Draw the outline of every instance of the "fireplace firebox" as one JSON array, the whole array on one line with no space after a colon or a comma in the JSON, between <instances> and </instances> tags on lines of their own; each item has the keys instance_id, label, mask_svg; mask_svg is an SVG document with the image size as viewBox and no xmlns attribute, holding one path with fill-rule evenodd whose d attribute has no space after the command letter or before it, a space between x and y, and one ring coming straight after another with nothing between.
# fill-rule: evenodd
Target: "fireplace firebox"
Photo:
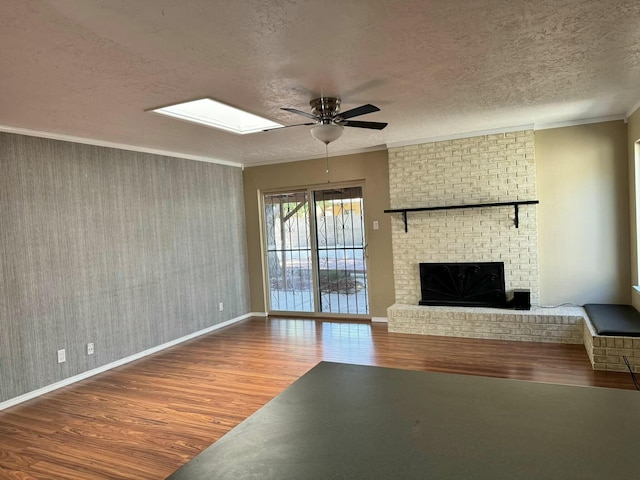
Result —
<instances>
[{"instance_id":1,"label":"fireplace firebox","mask_svg":"<svg viewBox=\"0 0 640 480\"><path fill-rule=\"evenodd\" d=\"M475 262L473 263L420 263L421 296L420 305L460 306L505 308L506 304L504 262Z\"/></svg>"}]
</instances>

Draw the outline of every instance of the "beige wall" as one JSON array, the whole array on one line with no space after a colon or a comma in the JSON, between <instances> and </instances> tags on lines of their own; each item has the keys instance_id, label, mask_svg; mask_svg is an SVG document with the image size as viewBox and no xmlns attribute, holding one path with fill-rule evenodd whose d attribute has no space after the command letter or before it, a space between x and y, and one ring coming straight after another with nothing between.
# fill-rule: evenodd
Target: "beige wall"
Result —
<instances>
[{"instance_id":1,"label":"beige wall","mask_svg":"<svg viewBox=\"0 0 640 480\"><path fill-rule=\"evenodd\" d=\"M535 131L535 140L538 196L540 201L538 212L538 228L541 305L568 302L579 304L590 303L629 303L631 279L629 235L629 172L627 158L627 129L623 120L553 129Z\"/></svg>"},{"instance_id":2,"label":"beige wall","mask_svg":"<svg viewBox=\"0 0 640 480\"><path fill-rule=\"evenodd\" d=\"M628 158L629 173L630 211L630 254L631 276L631 284L637 286L640 282L638 267L638 242L636 212L636 176L635 145L637 141L640 141L640 109L638 109L627 119ZM640 293L636 290L631 288L632 303L636 309L640 310Z\"/></svg>"},{"instance_id":3,"label":"beige wall","mask_svg":"<svg viewBox=\"0 0 640 480\"><path fill-rule=\"evenodd\" d=\"M330 158L330 182L364 181L364 203L368 259L370 314L374 317L386 317L386 310L394 301L395 296L393 278L390 215L382 212L389 207L388 163L386 150L367 153ZM317 185L323 186L327 185L326 165L325 159L311 160L246 168L243 175L245 204L251 302L251 311L256 312L265 312L259 217L258 197L261 191L283 188L302 187ZM379 222L379 230L372 230L372 224L375 219Z\"/></svg>"}]
</instances>

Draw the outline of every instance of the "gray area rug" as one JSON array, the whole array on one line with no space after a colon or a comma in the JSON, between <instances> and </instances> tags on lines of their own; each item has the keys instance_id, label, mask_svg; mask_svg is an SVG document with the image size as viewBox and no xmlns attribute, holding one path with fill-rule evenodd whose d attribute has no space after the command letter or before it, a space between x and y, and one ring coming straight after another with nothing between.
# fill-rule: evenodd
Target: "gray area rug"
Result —
<instances>
[{"instance_id":1,"label":"gray area rug","mask_svg":"<svg viewBox=\"0 0 640 480\"><path fill-rule=\"evenodd\" d=\"M172 475L170 480L231 479L492 479L570 479L637 478L639 469L636 459L640 445L640 392L600 388L564 386L522 381L413 371L322 362L257 412Z\"/></svg>"}]
</instances>

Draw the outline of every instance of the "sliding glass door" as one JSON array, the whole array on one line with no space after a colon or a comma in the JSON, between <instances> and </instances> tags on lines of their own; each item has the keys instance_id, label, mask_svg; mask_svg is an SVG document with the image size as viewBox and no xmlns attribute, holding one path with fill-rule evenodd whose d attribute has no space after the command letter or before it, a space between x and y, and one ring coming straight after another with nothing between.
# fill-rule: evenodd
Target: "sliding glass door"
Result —
<instances>
[{"instance_id":1,"label":"sliding glass door","mask_svg":"<svg viewBox=\"0 0 640 480\"><path fill-rule=\"evenodd\" d=\"M268 279L270 310L293 312L315 312L315 307L312 253L309 210L309 198L307 191L264 195L264 216Z\"/></svg>"},{"instance_id":2,"label":"sliding glass door","mask_svg":"<svg viewBox=\"0 0 640 480\"><path fill-rule=\"evenodd\" d=\"M318 312L355 315L369 314L366 265L366 249L362 189L359 185L268 194L263 197L268 299L270 312Z\"/></svg>"}]
</instances>

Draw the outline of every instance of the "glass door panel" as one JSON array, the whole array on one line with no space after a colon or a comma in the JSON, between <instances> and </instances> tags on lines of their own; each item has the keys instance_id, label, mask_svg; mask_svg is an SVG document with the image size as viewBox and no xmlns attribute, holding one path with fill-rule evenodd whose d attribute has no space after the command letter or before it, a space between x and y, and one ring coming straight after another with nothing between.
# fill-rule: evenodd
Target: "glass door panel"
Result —
<instances>
[{"instance_id":1,"label":"glass door panel","mask_svg":"<svg viewBox=\"0 0 640 480\"><path fill-rule=\"evenodd\" d=\"M365 252L366 246L364 230L362 187L347 187L313 191L315 212L318 276L318 291L320 311L325 312L348 314L369 314Z\"/></svg>"},{"instance_id":2,"label":"glass door panel","mask_svg":"<svg viewBox=\"0 0 640 480\"><path fill-rule=\"evenodd\" d=\"M315 306L313 276L313 261L310 230L308 192L304 191L264 196L264 213L270 310L298 312L315 312Z\"/></svg>"}]
</instances>

